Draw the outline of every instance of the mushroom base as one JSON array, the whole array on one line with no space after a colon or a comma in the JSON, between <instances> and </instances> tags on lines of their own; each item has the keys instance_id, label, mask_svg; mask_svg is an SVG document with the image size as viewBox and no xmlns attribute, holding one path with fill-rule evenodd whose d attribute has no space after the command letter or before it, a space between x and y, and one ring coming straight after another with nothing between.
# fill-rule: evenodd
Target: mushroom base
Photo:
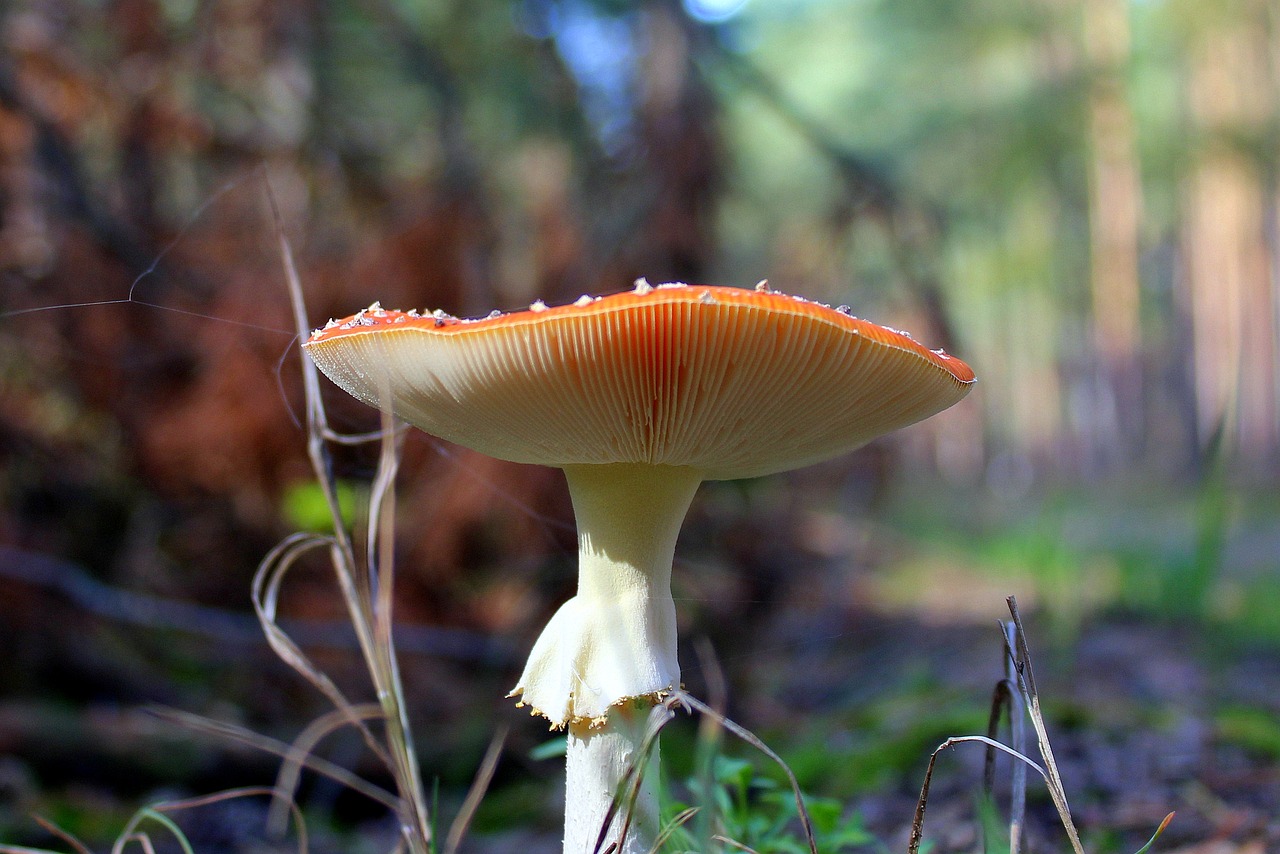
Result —
<instances>
[{"instance_id":1,"label":"mushroom base","mask_svg":"<svg viewBox=\"0 0 1280 854\"><path fill-rule=\"evenodd\" d=\"M564 850L567 854L595 851L621 781L640 757L651 704L643 700L614 708L603 729L570 724L566 749L566 798ZM629 823L627 836L618 849L619 854L648 854L658 831L658 747L656 743L649 754L636 798L628 816L625 793L598 850L607 850L611 843L618 843L623 823Z\"/></svg>"},{"instance_id":2,"label":"mushroom base","mask_svg":"<svg viewBox=\"0 0 1280 854\"><path fill-rule=\"evenodd\" d=\"M557 611L537 641L517 686L511 692L558 728L572 722L601 727L614 706L631 698L658 696L680 684L675 608L670 589L671 567L678 530L702 476L695 470L682 467L619 464L566 466L579 532L579 591Z\"/></svg>"}]
</instances>

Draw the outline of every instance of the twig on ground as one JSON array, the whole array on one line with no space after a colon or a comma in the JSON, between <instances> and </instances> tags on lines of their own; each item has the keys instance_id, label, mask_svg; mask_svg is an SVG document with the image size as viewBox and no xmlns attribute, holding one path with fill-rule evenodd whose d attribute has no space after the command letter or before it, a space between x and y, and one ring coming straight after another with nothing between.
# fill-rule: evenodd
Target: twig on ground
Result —
<instances>
[{"instance_id":1,"label":"twig on ground","mask_svg":"<svg viewBox=\"0 0 1280 854\"><path fill-rule=\"evenodd\" d=\"M59 557L0 544L0 577L53 592L83 611L119 624L206 637L217 642L202 648L207 655L223 655L240 660L244 651L230 647L260 646L267 642L259 619L253 614L118 587L94 578L82 564ZM512 643L476 632L430 625L400 625L395 626L397 651L413 654L500 665L511 665L517 660ZM277 619L277 623L300 648L350 650L358 645L349 621L314 619Z\"/></svg>"}]
</instances>

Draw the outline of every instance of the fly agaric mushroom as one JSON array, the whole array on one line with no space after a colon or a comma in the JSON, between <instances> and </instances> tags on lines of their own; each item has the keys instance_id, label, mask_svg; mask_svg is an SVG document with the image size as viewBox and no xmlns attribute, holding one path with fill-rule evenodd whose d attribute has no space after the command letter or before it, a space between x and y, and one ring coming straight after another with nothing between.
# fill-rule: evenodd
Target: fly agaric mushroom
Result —
<instances>
[{"instance_id":1,"label":"fly agaric mushroom","mask_svg":"<svg viewBox=\"0 0 1280 854\"><path fill-rule=\"evenodd\" d=\"M313 333L305 348L322 371L350 394L376 407L388 401L395 415L434 435L505 460L564 468L579 530L579 592L557 611L536 643L513 695L568 733L565 852L592 851L619 781L641 745L646 709L680 683L675 609L669 586L677 533L700 481L756 477L824 461L949 407L967 394L975 378L969 366L906 335L854 317L848 311L773 292L762 283L755 290L678 284L651 286L641 280L632 291L551 308L537 301L529 310L465 321L444 314L388 311L375 306ZM622 851L648 851L654 830L654 796L650 787L639 801L641 832L631 831ZM615 822L605 843L616 840L621 822Z\"/></svg>"}]
</instances>

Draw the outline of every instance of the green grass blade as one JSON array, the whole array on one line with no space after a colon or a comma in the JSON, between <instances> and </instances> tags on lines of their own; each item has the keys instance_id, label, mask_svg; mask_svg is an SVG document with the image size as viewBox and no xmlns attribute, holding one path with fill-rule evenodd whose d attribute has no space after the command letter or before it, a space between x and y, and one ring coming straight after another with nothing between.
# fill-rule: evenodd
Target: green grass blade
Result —
<instances>
[{"instance_id":1,"label":"green grass blade","mask_svg":"<svg viewBox=\"0 0 1280 854\"><path fill-rule=\"evenodd\" d=\"M1171 822L1176 814L1176 812L1170 812L1162 821L1148 842L1134 854L1147 854L1157 840L1162 834Z\"/></svg>"}]
</instances>

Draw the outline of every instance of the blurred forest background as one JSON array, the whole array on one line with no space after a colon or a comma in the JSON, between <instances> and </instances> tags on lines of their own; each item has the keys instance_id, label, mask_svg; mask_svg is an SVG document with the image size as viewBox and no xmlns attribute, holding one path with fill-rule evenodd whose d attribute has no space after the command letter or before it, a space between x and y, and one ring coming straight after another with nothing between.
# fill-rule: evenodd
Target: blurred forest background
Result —
<instances>
[{"instance_id":1,"label":"blurred forest background","mask_svg":"<svg viewBox=\"0 0 1280 854\"><path fill-rule=\"evenodd\" d=\"M774 743L813 791L836 797L892 846L902 840L929 750L948 735L980 731L1002 662L996 623L1011 592L1024 604L1066 780L1093 850L1135 850L1169 809L1181 810L1168 838L1188 851L1265 851L1280 845L1280 11L1273 0L255 0L11 0L0 5L0 649L0 842L49 842L27 816L37 811L100 843L148 798L271 781L273 760L136 713L145 704L171 705L290 740L325 705L262 644L247 598L255 564L289 530L323 525L305 454L296 345L264 186L269 180L299 258L314 325L372 303L473 314L626 289L636 277L773 288L836 304L952 351L977 369L979 387L956 409L831 465L758 482L704 486L682 536L676 584L684 637L709 637L731 683L730 712ZM415 434L406 444L398 550L405 664L425 772L455 804L499 721L514 731L477 827L514 851L556 850L555 762L530 755L547 733L503 698L542 622L573 588L573 520L559 473L499 463ZM332 580L320 565L294 579L284 603L300 639L347 684L362 685ZM320 782L303 799L348 852L390 833L377 810ZM959 756L938 772L938 851L971 848L972 762ZM235 851L264 835L255 823L222 815L191 832L203 851ZM357 509L376 454L356 447L341 454L338 474ZM376 427L376 415L335 393L330 417L344 431ZM359 740L333 738L321 752L361 769ZM1032 837L1058 839L1044 798L1033 802ZM678 732L663 750L675 774L682 768ZM693 691L703 688L701 664L685 661Z\"/></svg>"}]
</instances>

